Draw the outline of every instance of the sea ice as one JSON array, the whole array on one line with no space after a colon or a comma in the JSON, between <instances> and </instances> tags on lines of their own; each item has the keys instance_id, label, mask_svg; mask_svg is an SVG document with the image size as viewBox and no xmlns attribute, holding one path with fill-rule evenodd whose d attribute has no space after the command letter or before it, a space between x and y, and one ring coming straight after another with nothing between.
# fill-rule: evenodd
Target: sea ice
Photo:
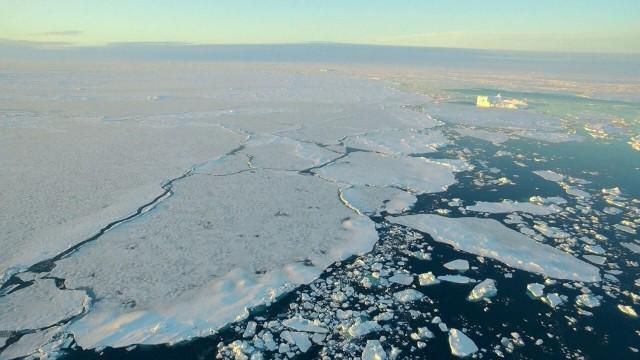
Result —
<instances>
[{"instance_id":1,"label":"sea ice","mask_svg":"<svg viewBox=\"0 0 640 360\"><path fill-rule=\"evenodd\" d=\"M342 158L327 166L314 170L320 177L345 184L364 186L392 186L420 193L431 193L444 191L451 185L457 183L453 173L459 170L459 164L443 160L435 160L418 157L399 157L361 152L350 153L347 157Z\"/></svg>"},{"instance_id":2,"label":"sea ice","mask_svg":"<svg viewBox=\"0 0 640 360\"><path fill-rule=\"evenodd\" d=\"M462 272L467 271L469 268L469 264L467 260L461 259L457 259L452 261L451 261L444 264L443 266L448 269Z\"/></svg>"},{"instance_id":3,"label":"sea ice","mask_svg":"<svg viewBox=\"0 0 640 360\"><path fill-rule=\"evenodd\" d=\"M366 345L361 355L361 360L387 360L387 355L384 349L378 340L367 340Z\"/></svg>"},{"instance_id":4,"label":"sea ice","mask_svg":"<svg viewBox=\"0 0 640 360\"><path fill-rule=\"evenodd\" d=\"M510 139L510 135L496 131L498 130L491 131L473 128L456 128L455 131L461 135L467 137L471 137L483 140L496 144L502 144Z\"/></svg>"},{"instance_id":5,"label":"sea ice","mask_svg":"<svg viewBox=\"0 0 640 360\"><path fill-rule=\"evenodd\" d=\"M492 258L515 268L536 273L553 278L591 282L600 281L599 269L551 246L539 243L527 236L506 227L496 220L469 217L457 218L451 218L428 214L394 217L388 217L390 222L410 227L429 234L437 241L448 244L457 249L477 255Z\"/></svg>"},{"instance_id":6,"label":"sea ice","mask_svg":"<svg viewBox=\"0 0 640 360\"><path fill-rule=\"evenodd\" d=\"M402 291L396 292L393 297L401 303L408 303L422 299L424 296L424 294L414 289L407 289Z\"/></svg>"},{"instance_id":7,"label":"sea ice","mask_svg":"<svg viewBox=\"0 0 640 360\"><path fill-rule=\"evenodd\" d=\"M418 277L419 281L420 286L427 286L439 284L440 282L435 275L431 272L427 272L427 273L420 274Z\"/></svg>"},{"instance_id":8,"label":"sea ice","mask_svg":"<svg viewBox=\"0 0 640 360\"><path fill-rule=\"evenodd\" d=\"M531 203L522 203L515 201L505 200L501 202L478 202L474 205L466 207L466 210L475 212L498 213L525 212L534 215L550 215L561 211L562 209L554 204L548 205L543 205Z\"/></svg>"},{"instance_id":9,"label":"sea ice","mask_svg":"<svg viewBox=\"0 0 640 360\"><path fill-rule=\"evenodd\" d=\"M473 283L477 282L475 280L465 276L461 275L442 275L437 277L438 280L454 283L459 284L464 284Z\"/></svg>"},{"instance_id":10,"label":"sea ice","mask_svg":"<svg viewBox=\"0 0 640 360\"><path fill-rule=\"evenodd\" d=\"M594 308L600 306L600 301L597 297L592 294L581 294L576 297L576 304L580 306L590 308Z\"/></svg>"},{"instance_id":11,"label":"sea ice","mask_svg":"<svg viewBox=\"0 0 640 360\"><path fill-rule=\"evenodd\" d=\"M435 152L441 147L451 143L439 130L425 130L421 131L409 130L389 130L369 133L347 137L344 141L345 146L357 149L395 155L405 155Z\"/></svg>"},{"instance_id":12,"label":"sea ice","mask_svg":"<svg viewBox=\"0 0 640 360\"><path fill-rule=\"evenodd\" d=\"M315 177L287 171L255 170L227 176L193 175L174 185L174 195L161 203L155 211L140 219L117 228L105 234L99 241L58 263L53 273L66 280L70 287L91 286L98 300L93 310L70 326L76 341L84 347L109 346L125 346L136 343L152 344L184 340L204 333L234 320L249 308L270 302L296 284L308 283L332 262L369 251L377 239L373 221L346 208L339 199L338 189L332 184ZM115 273L113 268L129 270Z\"/></svg>"},{"instance_id":13,"label":"sea ice","mask_svg":"<svg viewBox=\"0 0 640 360\"><path fill-rule=\"evenodd\" d=\"M497 295L497 289L495 280L491 279L485 279L485 280L476 285L472 290L468 296L468 300L473 301L477 301L485 299L488 299Z\"/></svg>"},{"instance_id":14,"label":"sea ice","mask_svg":"<svg viewBox=\"0 0 640 360\"><path fill-rule=\"evenodd\" d=\"M546 180L554 182L559 182L565 179L564 175L556 173L556 172L549 170L539 170L537 171L533 171L533 173L541 177Z\"/></svg>"},{"instance_id":15,"label":"sea ice","mask_svg":"<svg viewBox=\"0 0 640 360\"><path fill-rule=\"evenodd\" d=\"M452 327L449 331L449 336L448 340L452 355L461 358L466 357L478 351L478 348L474 342L465 334L461 331Z\"/></svg>"}]
</instances>

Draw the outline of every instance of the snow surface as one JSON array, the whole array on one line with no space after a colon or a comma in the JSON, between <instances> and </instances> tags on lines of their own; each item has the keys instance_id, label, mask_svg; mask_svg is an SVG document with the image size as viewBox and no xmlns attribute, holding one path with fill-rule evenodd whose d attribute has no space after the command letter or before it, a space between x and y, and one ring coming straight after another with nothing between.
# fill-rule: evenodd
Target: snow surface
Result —
<instances>
[{"instance_id":1,"label":"snow surface","mask_svg":"<svg viewBox=\"0 0 640 360\"><path fill-rule=\"evenodd\" d=\"M448 244L457 249L477 255L492 258L515 268L540 274L552 278L593 282L600 280L599 269L551 246L539 243L527 236L506 227L496 220L469 217L457 218L449 218L437 215L424 214L388 218L390 222L410 227L429 234L437 241Z\"/></svg>"}]
</instances>

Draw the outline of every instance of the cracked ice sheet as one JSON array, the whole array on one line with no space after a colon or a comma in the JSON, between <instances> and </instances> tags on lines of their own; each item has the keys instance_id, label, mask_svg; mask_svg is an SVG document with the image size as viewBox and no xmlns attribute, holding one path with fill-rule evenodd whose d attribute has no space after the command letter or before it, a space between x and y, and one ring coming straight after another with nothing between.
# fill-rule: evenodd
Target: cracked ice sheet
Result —
<instances>
[{"instance_id":1,"label":"cracked ice sheet","mask_svg":"<svg viewBox=\"0 0 640 360\"><path fill-rule=\"evenodd\" d=\"M345 201L352 207L365 214L377 214L384 211L390 214L398 214L411 208L416 203L417 199L414 195L399 189L387 187L359 186L353 186L342 191L342 195Z\"/></svg>"},{"instance_id":2,"label":"cracked ice sheet","mask_svg":"<svg viewBox=\"0 0 640 360\"><path fill-rule=\"evenodd\" d=\"M493 131L471 128L455 128L455 131L461 135L467 137L471 137L483 140L490 142L494 144L502 144L510 139L510 135L494 130Z\"/></svg>"},{"instance_id":3,"label":"cracked ice sheet","mask_svg":"<svg viewBox=\"0 0 640 360\"><path fill-rule=\"evenodd\" d=\"M83 312L85 308L89 306L89 298L84 291L76 290L58 290L53 279L38 279L33 285L20 289L0 298L0 332L11 331L32 330L39 329L53 325L61 321L66 320Z\"/></svg>"},{"instance_id":4,"label":"cracked ice sheet","mask_svg":"<svg viewBox=\"0 0 640 360\"><path fill-rule=\"evenodd\" d=\"M328 163L333 160L342 155L342 154L329 150L312 143L305 143L287 138L268 135L263 135L256 138L252 138L241 152L251 157L251 163L253 167L265 169L302 170Z\"/></svg>"},{"instance_id":5,"label":"cracked ice sheet","mask_svg":"<svg viewBox=\"0 0 640 360\"><path fill-rule=\"evenodd\" d=\"M551 278L591 282L600 281L599 269L553 247L537 242L527 236L510 229L494 219L487 219L470 217L452 218L427 214L396 217L388 217L389 221L401 225L407 226L429 234L437 241L448 244L457 249L480 256L489 257L499 261L511 267L543 275Z\"/></svg>"},{"instance_id":6,"label":"cracked ice sheet","mask_svg":"<svg viewBox=\"0 0 640 360\"><path fill-rule=\"evenodd\" d=\"M357 149L395 155L406 155L436 152L438 149L451 143L439 130L422 131L408 130L391 130L374 132L349 137L345 139L344 144L349 147Z\"/></svg>"},{"instance_id":7,"label":"cracked ice sheet","mask_svg":"<svg viewBox=\"0 0 640 360\"><path fill-rule=\"evenodd\" d=\"M246 314L246 309L274 300L275 296L291 289L287 284L298 284L310 282L333 261L369 251L377 239L374 223L368 218L356 214L341 203L337 187L319 178L287 171L253 170L229 176L194 175L174 184L175 195L161 203L155 210L134 222L121 226L105 234L98 242L59 262L53 273L65 279L69 287L90 286L96 295L94 309L70 326L76 340L84 348L175 342L206 334Z\"/></svg>"},{"instance_id":8,"label":"cracked ice sheet","mask_svg":"<svg viewBox=\"0 0 640 360\"><path fill-rule=\"evenodd\" d=\"M361 186L396 187L412 191L416 193L431 193L444 191L450 186L456 183L454 172L468 170L468 165L463 161L446 159L440 160L428 159L420 157L399 157L363 152L354 152L327 166L314 170L321 177L339 183Z\"/></svg>"},{"instance_id":9,"label":"cracked ice sheet","mask_svg":"<svg viewBox=\"0 0 640 360\"><path fill-rule=\"evenodd\" d=\"M168 179L179 176L194 165L225 153L238 146L244 138L218 126L200 127L182 127L170 129L142 127L125 123L115 124L61 120L56 131L38 128L32 129L6 129L0 132L0 141L9 151L0 152L0 166L11 171L4 171L0 177L0 187L11 190L0 193L0 247L13 251L0 251L0 279L11 269L21 269L48 258L89 237L107 224L135 212L137 208L163 193L161 184Z\"/></svg>"}]
</instances>

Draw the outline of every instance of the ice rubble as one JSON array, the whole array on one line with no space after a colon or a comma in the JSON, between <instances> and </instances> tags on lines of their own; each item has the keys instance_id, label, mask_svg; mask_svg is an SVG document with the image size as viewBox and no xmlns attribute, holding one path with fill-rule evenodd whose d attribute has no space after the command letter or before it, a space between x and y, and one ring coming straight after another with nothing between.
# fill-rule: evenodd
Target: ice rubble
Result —
<instances>
[{"instance_id":1,"label":"ice rubble","mask_svg":"<svg viewBox=\"0 0 640 360\"><path fill-rule=\"evenodd\" d=\"M41 329L71 318L84 312L89 306L89 298L83 290L64 290L57 288L53 279L38 279L31 285L13 292L8 295L0 297L0 332L7 331L17 331Z\"/></svg>"},{"instance_id":2,"label":"ice rubble","mask_svg":"<svg viewBox=\"0 0 640 360\"><path fill-rule=\"evenodd\" d=\"M495 220L470 217L452 218L428 214L395 217L388 217L390 222L410 227L429 234L437 241L451 245L457 249L481 256L490 257L515 268L540 274L552 278L591 282L600 281L599 269L551 246L539 243L527 236L510 229Z\"/></svg>"},{"instance_id":3,"label":"ice rubble","mask_svg":"<svg viewBox=\"0 0 640 360\"><path fill-rule=\"evenodd\" d=\"M495 280L491 279L486 279L481 282L474 287L470 293L467 298L468 300L473 301L486 300L497 295L497 289Z\"/></svg>"},{"instance_id":4,"label":"ice rubble","mask_svg":"<svg viewBox=\"0 0 640 360\"><path fill-rule=\"evenodd\" d=\"M157 211L104 235L100 242L80 250L78 254L59 262L53 273L58 277L65 278L70 287L91 286L97 299L94 310L70 326L77 342L84 347L109 346L124 346L135 343L158 343L179 341L221 326L244 314L245 309L270 301L287 289L285 283L298 284L310 282L331 262L370 250L377 237L372 221L351 211L340 202L337 187L318 178L285 171L254 170L227 176L194 175L179 182L174 189L175 195L158 206ZM129 270L124 272L112 272L113 268Z\"/></svg>"},{"instance_id":5,"label":"ice rubble","mask_svg":"<svg viewBox=\"0 0 640 360\"><path fill-rule=\"evenodd\" d=\"M492 214L499 213L524 212L534 215L548 215L559 212L563 209L554 204L544 205L533 203L524 203L508 200L504 200L501 202L485 202L481 201L471 206L467 206L466 210L470 211L492 213Z\"/></svg>"},{"instance_id":6,"label":"ice rubble","mask_svg":"<svg viewBox=\"0 0 640 360\"><path fill-rule=\"evenodd\" d=\"M313 171L323 178L343 184L362 186L392 186L419 193L429 193L445 191L448 187L456 183L454 172L466 169L465 164L447 160L435 160L417 157L400 157L362 152L355 152L329 165Z\"/></svg>"}]
</instances>

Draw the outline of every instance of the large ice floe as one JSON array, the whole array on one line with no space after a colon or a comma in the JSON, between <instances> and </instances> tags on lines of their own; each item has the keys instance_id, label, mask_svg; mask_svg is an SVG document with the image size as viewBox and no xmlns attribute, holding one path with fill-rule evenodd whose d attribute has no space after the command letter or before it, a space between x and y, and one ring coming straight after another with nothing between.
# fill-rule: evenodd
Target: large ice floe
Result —
<instances>
[{"instance_id":1,"label":"large ice floe","mask_svg":"<svg viewBox=\"0 0 640 360\"><path fill-rule=\"evenodd\" d=\"M335 186L318 178L293 172L268 170L253 170L225 176L194 175L176 184L174 196L160 204L154 213L104 235L99 242L60 262L53 272L58 277L65 278L70 287L91 286L96 296L95 309L70 327L82 347L121 346L137 343L158 343L179 341L195 335L203 335L245 314L246 309L273 300L289 288L286 284L302 284L313 280L331 262L369 251L378 237L372 221L355 213L341 203Z\"/></svg>"},{"instance_id":2,"label":"large ice floe","mask_svg":"<svg viewBox=\"0 0 640 360\"><path fill-rule=\"evenodd\" d=\"M410 227L429 234L437 241L448 244L460 250L481 256L489 257L499 261L511 267L540 274L552 278L591 282L600 281L599 269L584 262L567 253L548 245L539 243L525 235L510 229L495 220L470 217L452 218L428 214L421 214L387 218L394 223Z\"/></svg>"}]
</instances>

